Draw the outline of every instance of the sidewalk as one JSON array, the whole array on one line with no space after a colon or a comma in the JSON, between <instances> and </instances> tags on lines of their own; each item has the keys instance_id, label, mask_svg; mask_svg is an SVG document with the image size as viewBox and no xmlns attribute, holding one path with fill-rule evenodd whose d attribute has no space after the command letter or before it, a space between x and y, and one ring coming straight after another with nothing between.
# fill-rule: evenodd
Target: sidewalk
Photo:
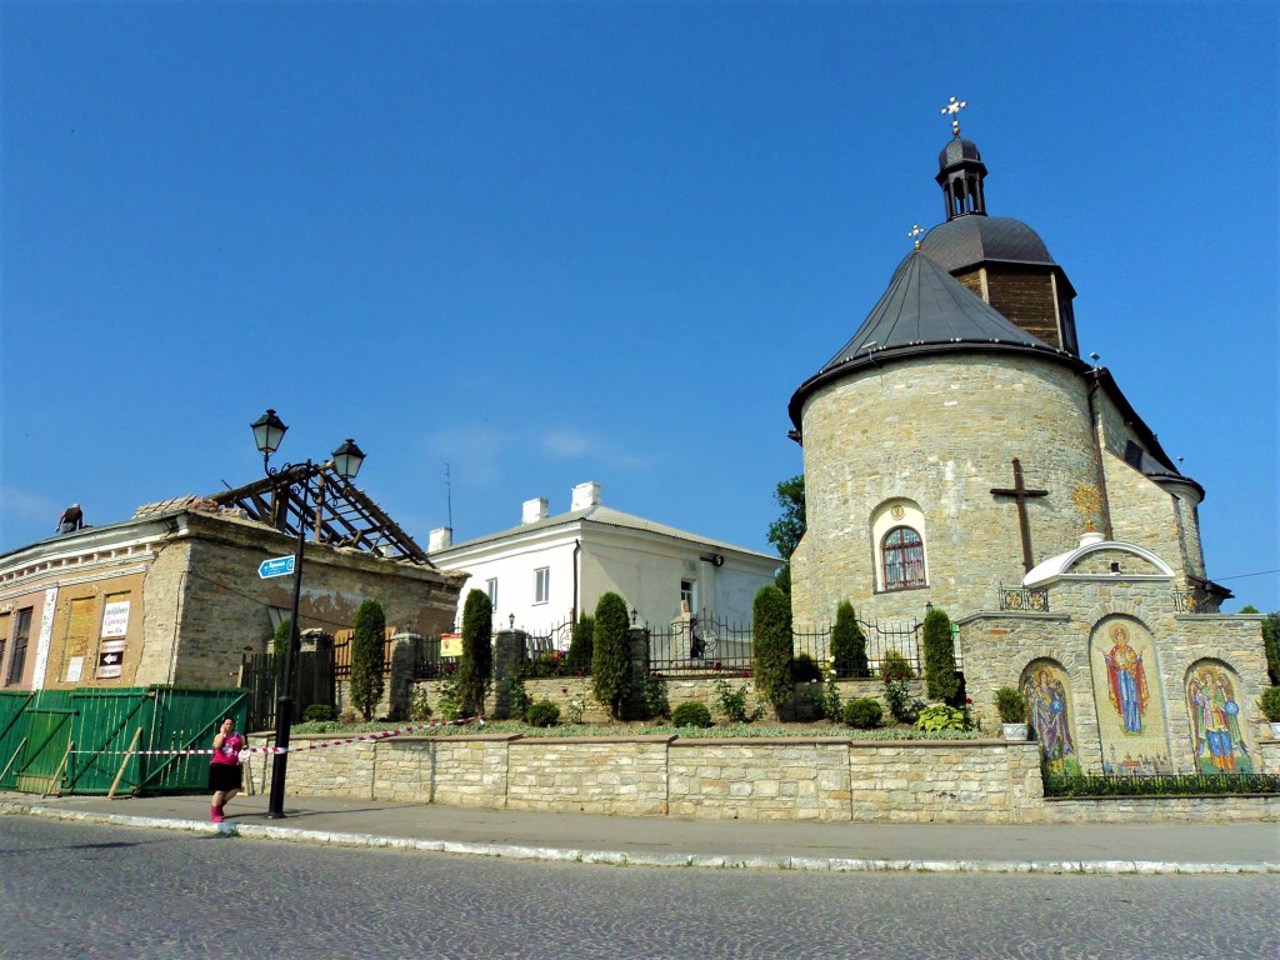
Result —
<instances>
[{"instance_id":1,"label":"sidewalk","mask_svg":"<svg viewBox=\"0 0 1280 960\"><path fill-rule=\"evenodd\" d=\"M287 841L398 848L445 853L648 866L692 866L843 871L887 871L1074 873L1280 873L1280 823L1029 826L704 821L669 818L634 818L562 813L531 813L337 799L287 797L284 820L266 819L266 796L239 796L230 803L225 824L211 824L207 796L108 799L82 796L42 799L28 794L0 793L0 814L36 816Z\"/></svg>"}]
</instances>

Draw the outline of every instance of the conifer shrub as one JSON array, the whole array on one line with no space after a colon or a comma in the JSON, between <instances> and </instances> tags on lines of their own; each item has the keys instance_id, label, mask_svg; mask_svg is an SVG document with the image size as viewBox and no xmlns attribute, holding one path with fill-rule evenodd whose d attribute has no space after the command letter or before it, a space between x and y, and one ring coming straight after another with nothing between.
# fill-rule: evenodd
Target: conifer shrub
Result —
<instances>
[{"instance_id":1,"label":"conifer shrub","mask_svg":"<svg viewBox=\"0 0 1280 960\"><path fill-rule=\"evenodd\" d=\"M709 708L703 703L696 701L688 701L678 705L672 713L672 723L677 727L687 727L706 728L712 726L712 720Z\"/></svg>"},{"instance_id":2,"label":"conifer shrub","mask_svg":"<svg viewBox=\"0 0 1280 960\"><path fill-rule=\"evenodd\" d=\"M792 668L792 644L791 611L789 598L775 585L766 585L757 592L753 605L753 679L757 696L773 707L777 719L781 721L783 708L795 695Z\"/></svg>"},{"instance_id":3,"label":"conifer shrub","mask_svg":"<svg viewBox=\"0 0 1280 960\"><path fill-rule=\"evenodd\" d=\"M843 714L844 723L857 729L873 729L880 726L883 718L883 711L879 702L871 698L857 698L844 705Z\"/></svg>"},{"instance_id":4,"label":"conifer shrub","mask_svg":"<svg viewBox=\"0 0 1280 960\"><path fill-rule=\"evenodd\" d=\"M960 685L955 666L954 645L951 630L951 622L945 611L934 607L926 614L922 631L922 642L924 650L924 671L927 696L932 700L942 701L948 704L954 704L960 692Z\"/></svg>"},{"instance_id":5,"label":"conifer shrub","mask_svg":"<svg viewBox=\"0 0 1280 960\"><path fill-rule=\"evenodd\" d=\"M1025 695L1018 688L1006 686L998 689L995 694L995 704L1002 723L1019 724L1027 722L1028 707Z\"/></svg>"},{"instance_id":6,"label":"conifer shrub","mask_svg":"<svg viewBox=\"0 0 1280 960\"><path fill-rule=\"evenodd\" d=\"M558 706L549 700L543 700L531 704L527 710L526 721L530 726L539 727L551 727L558 723L560 715L560 710Z\"/></svg>"},{"instance_id":7,"label":"conifer shrub","mask_svg":"<svg viewBox=\"0 0 1280 960\"><path fill-rule=\"evenodd\" d=\"M366 721L370 721L384 690L385 615L381 604L374 600L365 600L356 611L351 647L350 700Z\"/></svg>"},{"instance_id":8,"label":"conifer shrub","mask_svg":"<svg viewBox=\"0 0 1280 960\"><path fill-rule=\"evenodd\" d=\"M842 679L871 677L866 651L866 639L857 620L853 605L847 601L843 601L837 606L836 621L831 633L831 640L833 663L836 677Z\"/></svg>"},{"instance_id":9,"label":"conifer shrub","mask_svg":"<svg viewBox=\"0 0 1280 960\"><path fill-rule=\"evenodd\" d=\"M461 634L462 650L458 668L455 674L459 715L464 717L483 716L485 698L492 671L492 607L488 595L482 591L474 589L469 592L465 601Z\"/></svg>"},{"instance_id":10,"label":"conifer shrub","mask_svg":"<svg viewBox=\"0 0 1280 960\"><path fill-rule=\"evenodd\" d=\"M794 657L792 671L794 683L809 683L818 681L822 679L822 670L811 655L806 652L801 652Z\"/></svg>"},{"instance_id":11,"label":"conifer shrub","mask_svg":"<svg viewBox=\"0 0 1280 960\"><path fill-rule=\"evenodd\" d=\"M1259 706L1265 718L1270 722L1280 722L1280 686L1271 686L1263 691L1259 700Z\"/></svg>"},{"instance_id":12,"label":"conifer shrub","mask_svg":"<svg viewBox=\"0 0 1280 960\"><path fill-rule=\"evenodd\" d=\"M593 692L597 700L606 707L612 720L617 721L621 719L622 706L630 694L631 675L628 636L630 621L625 599L615 592L607 592L599 600L594 617L592 675Z\"/></svg>"},{"instance_id":13,"label":"conifer shrub","mask_svg":"<svg viewBox=\"0 0 1280 960\"><path fill-rule=\"evenodd\" d=\"M573 626L570 645L566 658L568 671L572 675L583 676L590 672L593 656L594 618L589 614L583 613L577 623Z\"/></svg>"},{"instance_id":14,"label":"conifer shrub","mask_svg":"<svg viewBox=\"0 0 1280 960\"><path fill-rule=\"evenodd\" d=\"M1264 646L1264 651L1270 682L1274 685L1280 686L1280 612L1273 612L1266 615L1261 625L1261 630Z\"/></svg>"}]
</instances>

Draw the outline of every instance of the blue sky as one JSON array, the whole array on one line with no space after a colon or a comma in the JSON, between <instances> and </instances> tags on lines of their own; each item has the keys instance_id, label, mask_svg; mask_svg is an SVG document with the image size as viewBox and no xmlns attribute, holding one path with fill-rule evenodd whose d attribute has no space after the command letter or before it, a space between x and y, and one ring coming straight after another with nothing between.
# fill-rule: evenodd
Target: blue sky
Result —
<instances>
[{"instance_id":1,"label":"blue sky","mask_svg":"<svg viewBox=\"0 0 1280 960\"><path fill-rule=\"evenodd\" d=\"M1277 12L1273 4L628 3L20 4L0 6L3 152L0 552L49 535L63 506L79 500L92 524L125 519L139 503L248 482L261 474L247 423L271 405L291 427L281 458L321 457L350 435L369 453L359 484L421 541L448 520L443 464L449 463L456 540L515 525L522 500L542 495L563 512L573 483L598 480L610 506L763 550L777 481L801 470L801 450L786 438L790 394L853 334L908 249L907 230L943 219L935 161L950 132L938 110L953 93L970 102L962 126L988 163L988 210L1030 222L1073 280L1082 352L1097 352L1169 452L1209 491L1201 515L1208 568L1246 603L1280 610L1277 540Z\"/></svg>"}]
</instances>

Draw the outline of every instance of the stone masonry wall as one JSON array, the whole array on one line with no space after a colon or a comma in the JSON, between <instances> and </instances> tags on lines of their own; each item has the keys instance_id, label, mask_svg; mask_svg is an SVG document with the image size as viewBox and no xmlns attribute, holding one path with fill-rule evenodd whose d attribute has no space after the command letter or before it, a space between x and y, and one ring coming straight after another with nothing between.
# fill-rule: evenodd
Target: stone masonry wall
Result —
<instances>
[{"instance_id":1,"label":"stone masonry wall","mask_svg":"<svg viewBox=\"0 0 1280 960\"><path fill-rule=\"evenodd\" d=\"M1048 489L1048 496L1027 502L1035 562L1076 547L1083 525L1070 495L1077 487L1095 483L1094 456L1085 385L1069 368L1036 358L977 354L908 360L865 371L817 391L804 405L803 432L808 529L793 558L793 619L801 627L831 622L839 601L850 600L864 619L919 620L927 600L957 617L993 606L997 584L1016 585L1023 575L1018 518L1012 499L994 497L989 490L1012 486L1012 458L1020 458L1027 487ZM870 528L873 511L889 498L904 498L917 503L923 513L928 588L876 593L875 568L878 559Z\"/></svg>"},{"instance_id":2,"label":"stone masonry wall","mask_svg":"<svg viewBox=\"0 0 1280 960\"><path fill-rule=\"evenodd\" d=\"M640 816L661 816L667 812L667 745L674 737L585 738L562 738L514 740L510 743L506 805L508 809L538 811L557 809L589 813Z\"/></svg>"},{"instance_id":3,"label":"stone masonry wall","mask_svg":"<svg viewBox=\"0 0 1280 960\"><path fill-rule=\"evenodd\" d=\"M1186 677L1193 663L1209 658L1226 663L1239 676L1242 687L1237 693L1242 727L1249 746L1270 737L1256 701L1267 682L1265 658L1260 637L1260 617L1255 615L1175 614L1166 579L1146 580L1117 575L1094 579L1061 581L1050 588L1050 613L983 613L960 621L960 648L963 653L968 694L973 700L976 715L994 722L993 694L999 686L1016 686L1027 663L1043 657L1060 663L1068 677L1068 710L1076 738L1079 761L1086 770L1100 771L1103 759L1090 661L1090 641L1095 625L1110 615L1132 617L1149 630L1156 645L1156 662L1147 666L1152 681L1157 680L1173 767L1187 773L1193 769L1191 728L1185 700Z\"/></svg>"},{"instance_id":4,"label":"stone masonry wall","mask_svg":"<svg viewBox=\"0 0 1280 960\"><path fill-rule=\"evenodd\" d=\"M719 740L664 737L573 738L523 738L517 735L469 734L434 738L405 737L296 753L289 758L287 794L294 797L327 796L505 809L707 819L991 823L1127 822L1255 820L1280 820L1280 798L1188 798L1100 801L1044 799L1036 744L995 741L872 741L819 738ZM250 788L259 793L269 789L271 759L255 755L250 762ZM1280 741L1260 742L1258 754L1265 772L1280 772ZM317 735L295 737L298 744L325 739Z\"/></svg>"}]
</instances>

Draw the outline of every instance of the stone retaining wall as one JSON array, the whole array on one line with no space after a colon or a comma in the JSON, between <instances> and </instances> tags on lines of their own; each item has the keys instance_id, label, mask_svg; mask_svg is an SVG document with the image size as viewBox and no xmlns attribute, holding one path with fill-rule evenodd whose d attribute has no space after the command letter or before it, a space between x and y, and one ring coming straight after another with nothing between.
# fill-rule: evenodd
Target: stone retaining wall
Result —
<instances>
[{"instance_id":1,"label":"stone retaining wall","mask_svg":"<svg viewBox=\"0 0 1280 960\"><path fill-rule=\"evenodd\" d=\"M667 735L590 738L526 738L516 734L479 734L442 737L400 737L290 755L287 792L291 795L434 803L481 808L706 819L990 823L1134 822L1182 821L1280 820L1280 797L1059 800L1043 798L1037 744L996 741L870 741L835 738L685 739ZM249 780L257 793L269 789L270 757L254 756L249 765ZM1263 770L1280 771L1280 740L1259 745ZM296 745L325 737L297 736Z\"/></svg>"}]
</instances>

